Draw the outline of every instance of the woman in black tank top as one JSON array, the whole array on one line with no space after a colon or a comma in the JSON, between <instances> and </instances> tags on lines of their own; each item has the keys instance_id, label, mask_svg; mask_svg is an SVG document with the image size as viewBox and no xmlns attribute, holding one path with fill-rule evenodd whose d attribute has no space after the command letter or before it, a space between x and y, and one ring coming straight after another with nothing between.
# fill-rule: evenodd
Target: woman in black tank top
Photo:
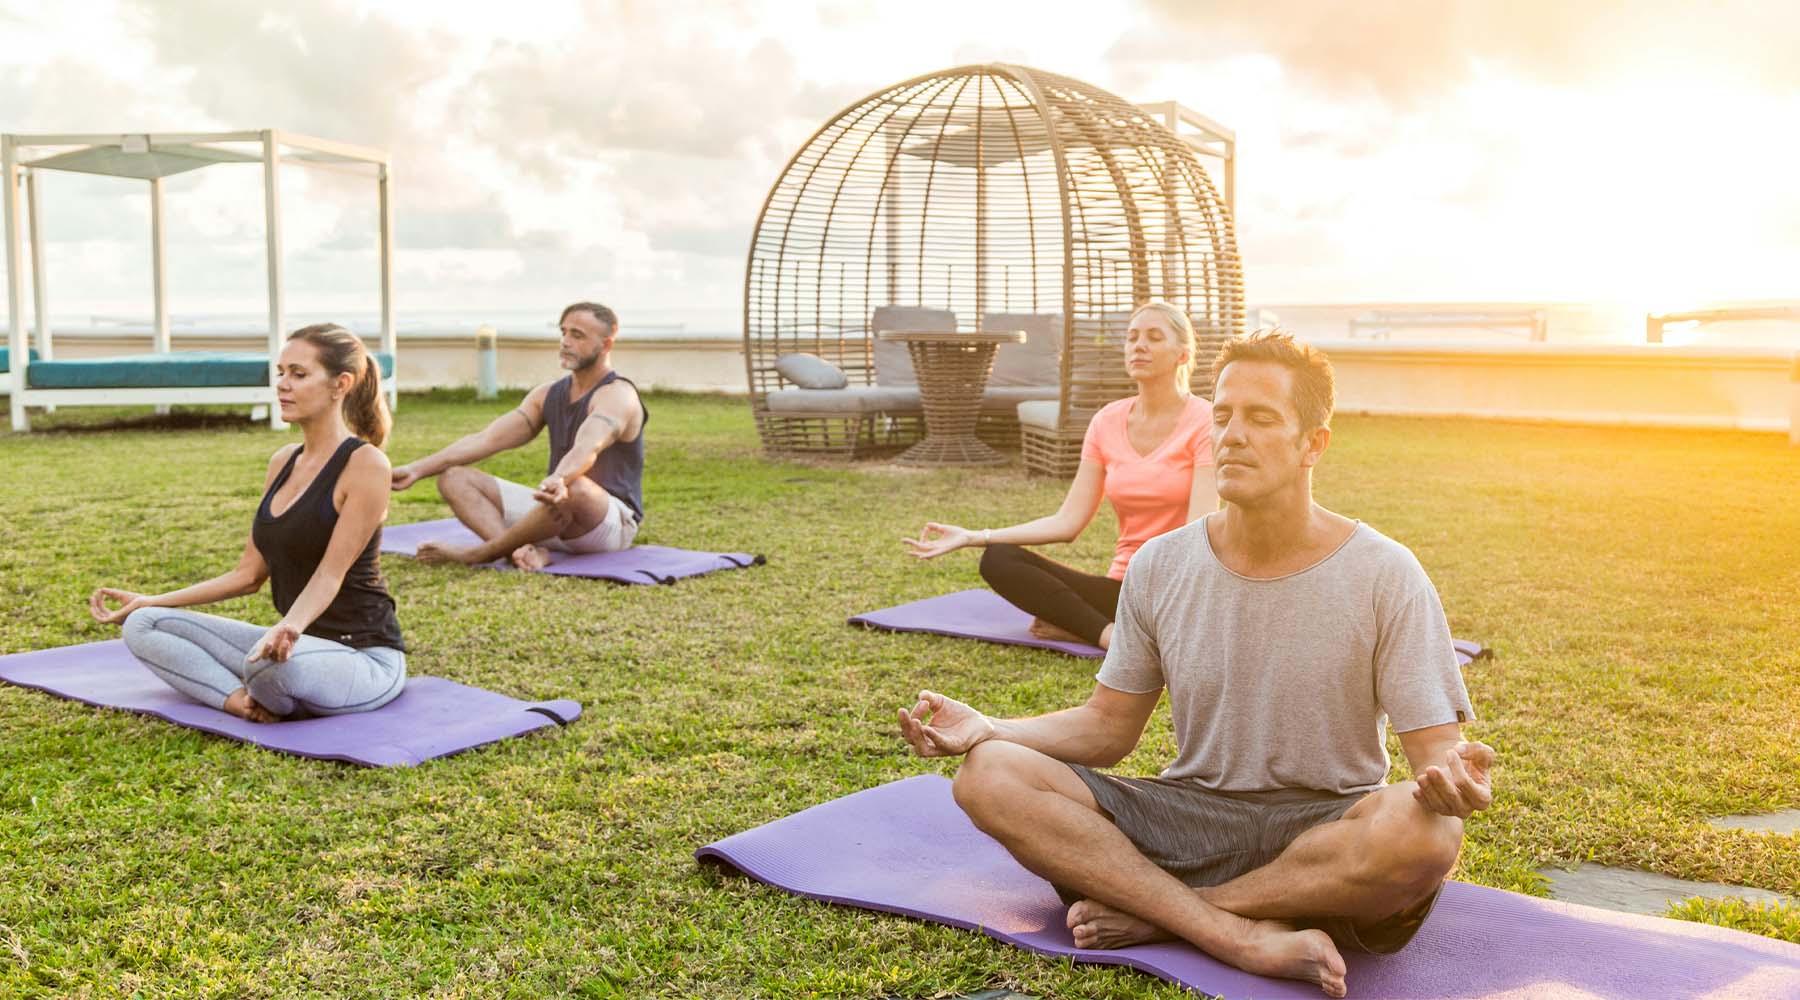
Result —
<instances>
[{"instance_id":1,"label":"woman in black tank top","mask_svg":"<svg viewBox=\"0 0 1800 1000\"><path fill-rule=\"evenodd\" d=\"M270 460L264 494L238 565L227 573L180 590L148 596L102 586L90 599L90 612L99 622L123 623L126 645L154 673L192 699L252 721L270 721L296 714L329 715L378 709L400 693L405 683L404 643L379 566L380 526L386 515L391 471L381 447L391 423L381 391L379 368L357 337L341 327L323 323L293 333L278 358L277 397L282 416L302 429L302 444L282 447ZM179 609L257 592L269 580L280 621L270 628Z\"/></svg>"}]
</instances>

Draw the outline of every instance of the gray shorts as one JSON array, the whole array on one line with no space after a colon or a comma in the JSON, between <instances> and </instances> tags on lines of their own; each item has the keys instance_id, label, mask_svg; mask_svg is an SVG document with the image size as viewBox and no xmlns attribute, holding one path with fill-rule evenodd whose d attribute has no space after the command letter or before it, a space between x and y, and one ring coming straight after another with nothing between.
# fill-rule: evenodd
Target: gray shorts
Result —
<instances>
[{"instance_id":1,"label":"gray shorts","mask_svg":"<svg viewBox=\"0 0 1800 1000\"><path fill-rule=\"evenodd\" d=\"M637 516L625 501L608 493L610 505L606 514L596 526L582 535L572 539L553 536L538 543L548 550L581 554L619 551L630 546L639 528ZM501 497L503 522L509 528L516 524L537 506L534 487L494 477Z\"/></svg>"},{"instance_id":2,"label":"gray shorts","mask_svg":"<svg viewBox=\"0 0 1800 1000\"><path fill-rule=\"evenodd\" d=\"M1221 884L1271 862L1306 830L1338 819L1365 796L1297 789L1251 792L1225 792L1206 789L1191 781L1121 777L1069 764L1094 795L1101 809L1148 859L1189 886L1201 887ZM1435 894L1399 914L1370 925L1355 926L1348 917L1328 917L1288 921L1298 926L1324 929L1342 949L1377 954L1396 953L1412 939L1436 902ZM1077 898L1058 887L1065 901L1072 904Z\"/></svg>"}]
</instances>

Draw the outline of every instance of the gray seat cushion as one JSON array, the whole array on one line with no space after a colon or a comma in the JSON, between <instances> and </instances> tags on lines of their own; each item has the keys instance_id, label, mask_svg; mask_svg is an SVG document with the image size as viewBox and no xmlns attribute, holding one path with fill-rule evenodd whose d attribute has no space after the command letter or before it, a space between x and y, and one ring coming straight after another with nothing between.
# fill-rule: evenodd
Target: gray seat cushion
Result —
<instances>
[{"instance_id":1,"label":"gray seat cushion","mask_svg":"<svg viewBox=\"0 0 1800 1000\"><path fill-rule=\"evenodd\" d=\"M1003 344L998 347L989 386L1032 386L1061 383L1060 367L1063 332L1063 321L1060 313L1035 314L989 313L984 315L982 329L988 331L1024 330L1027 338L1024 344Z\"/></svg>"},{"instance_id":2,"label":"gray seat cushion","mask_svg":"<svg viewBox=\"0 0 1800 1000\"><path fill-rule=\"evenodd\" d=\"M957 328L953 311L921 307L888 305L877 308L873 314L870 326L877 385L887 387L916 387L918 383L907 344L881 340L879 334L892 331L952 331Z\"/></svg>"},{"instance_id":3,"label":"gray seat cushion","mask_svg":"<svg viewBox=\"0 0 1800 1000\"><path fill-rule=\"evenodd\" d=\"M1060 402L1056 400L1034 400L1018 403L1016 408L1017 418L1021 425L1051 432L1058 430L1060 414Z\"/></svg>"},{"instance_id":4,"label":"gray seat cushion","mask_svg":"<svg viewBox=\"0 0 1800 1000\"><path fill-rule=\"evenodd\" d=\"M917 388L882 386L853 386L841 389L783 389L768 393L766 399L768 412L775 415L807 416L822 415L846 416L884 413L909 414L922 412L921 394ZM1047 401L1054 409L1060 394L1059 386L1015 386L991 388L984 392L981 409L983 413L1010 415L1022 401Z\"/></svg>"},{"instance_id":5,"label":"gray seat cushion","mask_svg":"<svg viewBox=\"0 0 1800 1000\"><path fill-rule=\"evenodd\" d=\"M814 354L797 352L783 355L777 359L775 367L783 378L801 388L820 390L843 389L849 384L844 371Z\"/></svg>"},{"instance_id":6,"label":"gray seat cushion","mask_svg":"<svg viewBox=\"0 0 1800 1000\"><path fill-rule=\"evenodd\" d=\"M1056 385L1037 385L1035 386L991 386L984 390L982 408L983 412L996 411L1011 415L1021 402L1047 400L1054 403L1060 400L1060 387Z\"/></svg>"},{"instance_id":7,"label":"gray seat cushion","mask_svg":"<svg viewBox=\"0 0 1800 1000\"><path fill-rule=\"evenodd\" d=\"M912 413L921 411L920 394L916 388L871 386L858 386L839 389L786 389L770 392L766 398L768 412L774 415L807 416L850 416L883 413Z\"/></svg>"}]
</instances>

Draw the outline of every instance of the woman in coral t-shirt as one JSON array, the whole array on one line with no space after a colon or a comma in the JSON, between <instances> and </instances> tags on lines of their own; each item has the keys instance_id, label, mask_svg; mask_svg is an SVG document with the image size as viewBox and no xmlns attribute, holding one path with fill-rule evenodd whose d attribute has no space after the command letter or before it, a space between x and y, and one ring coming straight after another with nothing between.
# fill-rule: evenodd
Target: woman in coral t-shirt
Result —
<instances>
[{"instance_id":1,"label":"woman in coral t-shirt","mask_svg":"<svg viewBox=\"0 0 1800 1000\"><path fill-rule=\"evenodd\" d=\"M1009 527L975 530L934 522L927 523L918 539L905 539L915 557L932 558L969 545L984 545L980 574L997 593L1034 616L1032 632L1040 638L1084 641L1108 648L1122 579L1131 556L1146 541L1217 509L1211 436L1211 404L1189 392L1189 373L1195 361L1195 335L1186 314L1168 303L1154 300L1139 307L1131 317L1124 350L1127 372L1138 385L1138 395L1112 402L1094 415L1086 432L1080 465L1063 504L1055 514ZM1103 497L1113 503L1120 531L1112 564L1104 577L1085 573L1022 547L1075 540L1091 522Z\"/></svg>"}]
</instances>

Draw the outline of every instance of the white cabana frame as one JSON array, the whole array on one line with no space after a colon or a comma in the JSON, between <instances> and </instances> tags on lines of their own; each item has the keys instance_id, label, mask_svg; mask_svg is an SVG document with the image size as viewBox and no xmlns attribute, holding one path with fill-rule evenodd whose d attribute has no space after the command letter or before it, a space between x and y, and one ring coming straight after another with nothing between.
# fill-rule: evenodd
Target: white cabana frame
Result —
<instances>
[{"instance_id":1,"label":"white cabana frame","mask_svg":"<svg viewBox=\"0 0 1800 1000\"><path fill-rule=\"evenodd\" d=\"M4 190L4 230L9 329L11 427L16 431L29 431L28 406L217 403L267 405L271 428L285 427L275 401L273 363L286 333L279 175L284 162L373 176L378 191L380 349L398 361L394 313L392 257L393 227L391 161L387 152L273 129L206 133L0 135L0 189ZM40 226L36 172L58 170L140 179L149 182L154 295L153 350L161 355L172 350L164 261L163 177L221 163L254 163L262 166L267 255L269 383L257 387L29 389L29 349L24 324L23 236L29 237L36 347L40 360L54 360ZM390 405L397 403L397 370L387 387Z\"/></svg>"}]
</instances>

